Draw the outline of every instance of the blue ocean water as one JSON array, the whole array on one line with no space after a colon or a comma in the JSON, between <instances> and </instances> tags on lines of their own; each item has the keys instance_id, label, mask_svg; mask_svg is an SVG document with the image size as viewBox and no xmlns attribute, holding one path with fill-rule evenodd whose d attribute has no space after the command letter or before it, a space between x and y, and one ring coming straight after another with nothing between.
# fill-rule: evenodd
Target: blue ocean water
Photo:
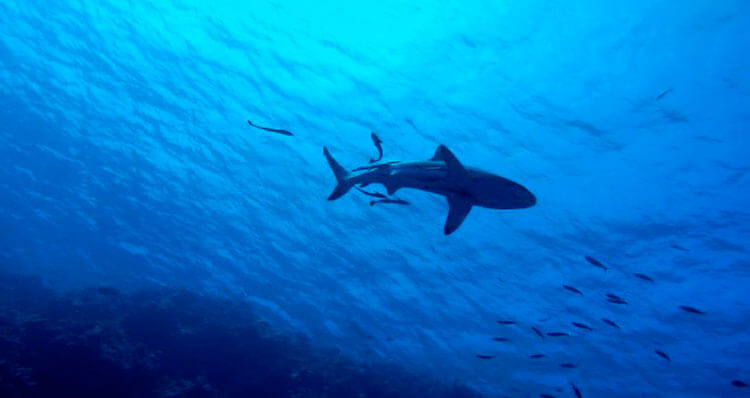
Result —
<instances>
[{"instance_id":1,"label":"blue ocean water","mask_svg":"<svg viewBox=\"0 0 750 398\"><path fill-rule=\"evenodd\" d=\"M729 397L749 394L731 381L750 382L750 271L748 199L750 195L750 4L745 1L470 1L462 3L390 1L364 3L273 1L74 1L4 0L0 5L0 266L2 273L0 384L9 396L98 393L85 386L105 380L124 395L273 396L426 396L575 396L571 383L586 397ZM349 169L364 165L377 153L369 137L372 130L382 139L385 160L429 159L439 144L447 145L460 161L524 184L539 200L533 208L516 210L473 209L456 233L442 235L448 206L443 197L412 189L397 192L409 205L369 205L371 198L353 191L335 202L326 201L336 182L321 151L324 145ZM291 137L249 127L247 121L292 132Z\"/></svg>"}]
</instances>

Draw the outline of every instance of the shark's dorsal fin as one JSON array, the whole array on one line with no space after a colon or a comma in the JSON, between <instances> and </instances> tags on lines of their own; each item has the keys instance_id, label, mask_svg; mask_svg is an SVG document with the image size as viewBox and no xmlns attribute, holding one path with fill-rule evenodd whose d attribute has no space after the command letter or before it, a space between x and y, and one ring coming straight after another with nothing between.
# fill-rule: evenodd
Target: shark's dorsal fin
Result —
<instances>
[{"instance_id":1,"label":"shark's dorsal fin","mask_svg":"<svg viewBox=\"0 0 750 398\"><path fill-rule=\"evenodd\" d=\"M444 228L444 234L448 235L455 231L462 223L470 211L473 205L472 201L468 197L461 195L449 195L447 198L449 205L449 213Z\"/></svg>"},{"instance_id":2,"label":"shark's dorsal fin","mask_svg":"<svg viewBox=\"0 0 750 398\"><path fill-rule=\"evenodd\" d=\"M456 157L448 148L441 144L437 149L434 157L432 158L435 160L440 160L445 162L446 164L449 176L455 177L461 179L469 180L469 174L465 167L461 163Z\"/></svg>"},{"instance_id":3,"label":"shark's dorsal fin","mask_svg":"<svg viewBox=\"0 0 750 398\"><path fill-rule=\"evenodd\" d=\"M440 145L436 150L434 154L429 160L432 161L444 161L442 152L443 145Z\"/></svg>"}]
</instances>

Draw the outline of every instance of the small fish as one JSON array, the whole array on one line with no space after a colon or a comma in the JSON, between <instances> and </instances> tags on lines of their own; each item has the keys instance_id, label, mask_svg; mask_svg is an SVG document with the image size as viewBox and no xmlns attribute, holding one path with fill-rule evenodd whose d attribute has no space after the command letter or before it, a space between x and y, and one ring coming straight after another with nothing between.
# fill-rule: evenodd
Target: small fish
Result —
<instances>
[{"instance_id":1,"label":"small fish","mask_svg":"<svg viewBox=\"0 0 750 398\"><path fill-rule=\"evenodd\" d=\"M566 368L570 368L570 369L578 367L577 366L577 365L569 363L564 363L559 365L561 366L559 367Z\"/></svg>"},{"instance_id":2,"label":"small fish","mask_svg":"<svg viewBox=\"0 0 750 398\"><path fill-rule=\"evenodd\" d=\"M378 200L370 201L370 206L375 206L373 205L381 203L386 204L393 204L406 205L410 205L410 202L404 200L398 199L380 199Z\"/></svg>"},{"instance_id":3,"label":"small fish","mask_svg":"<svg viewBox=\"0 0 750 398\"><path fill-rule=\"evenodd\" d=\"M662 99L668 94L673 91L673 88L668 88L657 95L656 100L660 100Z\"/></svg>"},{"instance_id":4,"label":"small fish","mask_svg":"<svg viewBox=\"0 0 750 398\"><path fill-rule=\"evenodd\" d=\"M582 398L582 394L578 388L571 382L571 386L577 398Z\"/></svg>"},{"instance_id":5,"label":"small fish","mask_svg":"<svg viewBox=\"0 0 750 398\"><path fill-rule=\"evenodd\" d=\"M358 167L352 170L353 172L356 171L371 170L384 169L394 164L401 163L398 161L387 161L389 162L384 162L376 164L372 164Z\"/></svg>"},{"instance_id":6,"label":"small fish","mask_svg":"<svg viewBox=\"0 0 750 398\"><path fill-rule=\"evenodd\" d=\"M540 330L533 326L531 326L531 328L540 338L544 339L544 335Z\"/></svg>"},{"instance_id":7,"label":"small fish","mask_svg":"<svg viewBox=\"0 0 750 398\"><path fill-rule=\"evenodd\" d=\"M619 299L608 299L607 301L611 303L627 305L628 304L625 300Z\"/></svg>"},{"instance_id":8,"label":"small fish","mask_svg":"<svg viewBox=\"0 0 750 398\"><path fill-rule=\"evenodd\" d=\"M704 312L693 307L687 306L682 306L678 307L685 311L688 312L696 314L702 315L706 314Z\"/></svg>"},{"instance_id":9,"label":"small fish","mask_svg":"<svg viewBox=\"0 0 750 398\"><path fill-rule=\"evenodd\" d=\"M355 185L354 188L358 190L360 192L364 194L369 196L374 197L381 199L387 199L387 196L381 193L377 192L370 192L363 189L358 186Z\"/></svg>"},{"instance_id":10,"label":"small fish","mask_svg":"<svg viewBox=\"0 0 750 398\"><path fill-rule=\"evenodd\" d=\"M501 325L515 325L516 323L515 321L505 320L498 320L497 323Z\"/></svg>"},{"instance_id":11,"label":"small fish","mask_svg":"<svg viewBox=\"0 0 750 398\"><path fill-rule=\"evenodd\" d=\"M643 280L650 282L654 282L654 280L650 277L644 274L640 273L633 273L634 276Z\"/></svg>"},{"instance_id":12,"label":"small fish","mask_svg":"<svg viewBox=\"0 0 750 398\"><path fill-rule=\"evenodd\" d=\"M676 244L673 244L670 246L674 249L682 251L688 252L689 250L681 246Z\"/></svg>"},{"instance_id":13,"label":"small fish","mask_svg":"<svg viewBox=\"0 0 750 398\"><path fill-rule=\"evenodd\" d=\"M493 337L492 340L498 342L508 342L509 340L508 338L504 337Z\"/></svg>"},{"instance_id":14,"label":"small fish","mask_svg":"<svg viewBox=\"0 0 750 398\"><path fill-rule=\"evenodd\" d=\"M574 293L581 295L583 295L581 291L576 288L575 287L563 284L562 287Z\"/></svg>"},{"instance_id":15,"label":"small fish","mask_svg":"<svg viewBox=\"0 0 750 398\"><path fill-rule=\"evenodd\" d=\"M379 161L381 160L383 156L383 152L381 144L382 144L382 140L376 135L374 131L372 131L371 134L371 138L374 144L378 151L378 158L374 159L370 159L370 163L374 163Z\"/></svg>"},{"instance_id":16,"label":"small fish","mask_svg":"<svg viewBox=\"0 0 750 398\"><path fill-rule=\"evenodd\" d=\"M546 334L551 337L558 337L569 336L569 334L568 333L560 332L550 332Z\"/></svg>"},{"instance_id":17,"label":"small fish","mask_svg":"<svg viewBox=\"0 0 750 398\"><path fill-rule=\"evenodd\" d=\"M554 395L546 394L539 394L540 398L557 398Z\"/></svg>"},{"instance_id":18,"label":"small fish","mask_svg":"<svg viewBox=\"0 0 750 398\"><path fill-rule=\"evenodd\" d=\"M579 328L591 331L593 330L592 328L585 324L577 322L572 322L572 325Z\"/></svg>"},{"instance_id":19,"label":"small fish","mask_svg":"<svg viewBox=\"0 0 750 398\"><path fill-rule=\"evenodd\" d=\"M292 136L294 135L290 132L286 130L282 129L277 129L265 127L260 126L253 123L249 120L246 122L252 127L263 130L280 134L288 136Z\"/></svg>"},{"instance_id":20,"label":"small fish","mask_svg":"<svg viewBox=\"0 0 750 398\"><path fill-rule=\"evenodd\" d=\"M620 329L619 325L618 325L614 322L608 319L604 318L600 319L605 323L615 328Z\"/></svg>"},{"instance_id":21,"label":"small fish","mask_svg":"<svg viewBox=\"0 0 750 398\"><path fill-rule=\"evenodd\" d=\"M669 362L671 362L671 358L665 353L661 351L657 350L653 351L658 355L665 359Z\"/></svg>"},{"instance_id":22,"label":"small fish","mask_svg":"<svg viewBox=\"0 0 750 398\"><path fill-rule=\"evenodd\" d=\"M608 268L598 260L594 258L589 256L585 256L585 259L591 264L597 267L601 268L606 271Z\"/></svg>"},{"instance_id":23,"label":"small fish","mask_svg":"<svg viewBox=\"0 0 750 398\"><path fill-rule=\"evenodd\" d=\"M534 354L529 356L531 357L529 358L534 359L538 359L546 357L546 355L544 354Z\"/></svg>"},{"instance_id":24,"label":"small fish","mask_svg":"<svg viewBox=\"0 0 750 398\"><path fill-rule=\"evenodd\" d=\"M476 357L480 359L491 359L495 358L495 355L488 355L480 354L476 354Z\"/></svg>"},{"instance_id":25,"label":"small fish","mask_svg":"<svg viewBox=\"0 0 750 398\"><path fill-rule=\"evenodd\" d=\"M730 383L734 386L740 388L744 388L748 386L748 384L742 381L738 380L734 380Z\"/></svg>"},{"instance_id":26,"label":"small fish","mask_svg":"<svg viewBox=\"0 0 750 398\"><path fill-rule=\"evenodd\" d=\"M623 300L622 298L614 294L610 293L606 293L606 297L610 298L608 299L619 300Z\"/></svg>"}]
</instances>

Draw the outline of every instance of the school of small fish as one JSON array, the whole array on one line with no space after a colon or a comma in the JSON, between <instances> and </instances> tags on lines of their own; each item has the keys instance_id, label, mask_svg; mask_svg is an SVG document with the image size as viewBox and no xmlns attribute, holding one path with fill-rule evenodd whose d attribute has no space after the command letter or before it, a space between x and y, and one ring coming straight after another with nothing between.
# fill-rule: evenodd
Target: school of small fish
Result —
<instances>
[{"instance_id":1,"label":"school of small fish","mask_svg":"<svg viewBox=\"0 0 750 398\"><path fill-rule=\"evenodd\" d=\"M556 338L573 338L570 333L563 331L543 331L535 325L529 325L531 331L543 340L546 336ZM607 292L603 297L608 303L620 305L627 305L628 303L626 299L615 293ZM605 271L612 269L601 261L591 256L584 256L585 261L592 265ZM680 305L676 307L685 312L705 317L706 313L702 310L689 305ZM572 326L587 333L595 332L595 328L585 323L577 321L569 321ZM561 284L563 289L574 295L585 296L581 290L571 285ZM643 273L636 272L631 275L650 284L656 283L652 277ZM502 327L520 325L518 321L510 319L503 319L495 321ZM653 353L668 363L672 361L671 357L661 349L655 348ZM612 329L621 330L620 325L614 321L607 318L601 318L602 322ZM583 392L577 385L571 382L570 387L574 396L578 398L583 398ZM579 364L567 362L558 364L560 368L569 369L576 369ZM737 388L747 388L748 384L740 380L732 380L730 384ZM539 353L529 354L529 359L540 360L548 358L547 354ZM493 359L498 355L482 354L476 354L479 359ZM507 342L512 341L507 337L493 337L492 340L496 342ZM556 398L556 395L545 392L538 395L542 398ZM687 252L687 249L676 245L671 245L674 249ZM557 393L562 392L562 388L557 388Z\"/></svg>"}]
</instances>

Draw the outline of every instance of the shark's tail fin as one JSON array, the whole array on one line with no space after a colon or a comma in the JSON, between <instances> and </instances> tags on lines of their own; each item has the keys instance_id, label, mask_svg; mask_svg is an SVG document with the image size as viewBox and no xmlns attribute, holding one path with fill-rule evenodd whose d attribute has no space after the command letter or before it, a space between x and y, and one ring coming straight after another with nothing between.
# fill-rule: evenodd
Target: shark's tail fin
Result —
<instances>
[{"instance_id":1,"label":"shark's tail fin","mask_svg":"<svg viewBox=\"0 0 750 398\"><path fill-rule=\"evenodd\" d=\"M352 188L353 184L348 180L349 172L340 165L332 156L326 147L324 147L324 154L337 180L337 185L327 199L330 201L336 200L348 192Z\"/></svg>"}]
</instances>

